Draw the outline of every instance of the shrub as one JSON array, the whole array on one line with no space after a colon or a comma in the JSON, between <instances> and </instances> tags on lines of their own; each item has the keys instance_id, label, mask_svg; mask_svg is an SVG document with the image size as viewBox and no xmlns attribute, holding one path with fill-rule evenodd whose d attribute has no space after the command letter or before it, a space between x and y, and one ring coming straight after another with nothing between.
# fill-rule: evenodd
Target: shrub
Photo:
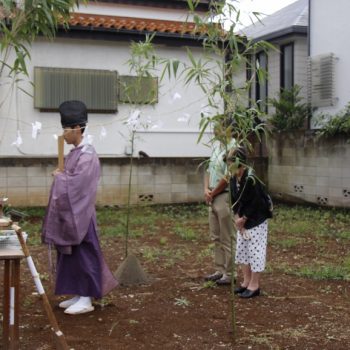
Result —
<instances>
[{"instance_id":1,"label":"shrub","mask_svg":"<svg viewBox=\"0 0 350 350\"><path fill-rule=\"evenodd\" d=\"M307 119L309 115L310 109L308 103L301 103L302 99L299 95L301 89L297 84L290 89L283 89L279 94L278 98L269 99L270 104L275 108L275 112L269 119L270 122L275 129L279 131L295 130L300 129L304 126Z\"/></svg>"},{"instance_id":2,"label":"shrub","mask_svg":"<svg viewBox=\"0 0 350 350\"><path fill-rule=\"evenodd\" d=\"M333 116L327 115L320 115L316 123L316 126L321 126L320 130L316 133L320 136L326 138L338 135L350 136L350 101L345 108L345 109L341 111L337 114Z\"/></svg>"}]
</instances>

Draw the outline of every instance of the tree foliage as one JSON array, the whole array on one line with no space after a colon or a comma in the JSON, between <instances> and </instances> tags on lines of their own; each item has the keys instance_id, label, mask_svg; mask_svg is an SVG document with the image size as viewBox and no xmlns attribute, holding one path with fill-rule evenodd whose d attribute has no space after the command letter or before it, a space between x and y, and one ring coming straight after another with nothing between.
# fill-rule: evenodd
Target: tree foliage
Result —
<instances>
[{"instance_id":1,"label":"tree foliage","mask_svg":"<svg viewBox=\"0 0 350 350\"><path fill-rule=\"evenodd\" d=\"M283 89L279 94L278 98L273 98L269 100L271 104L275 109L275 113L271 116L270 121L275 130L282 131L295 130L303 128L308 117L310 113L310 106L306 103L302 102L303 99L299 96L301 88L297 85L295 85L290 89Z\"/></svg>"},{"instance_id":2,"label":"tree foliage","mask_svg":"<svg viewBox=\"0 0 350 350\"><path fill-rule=\"evenodd\" d=\"M201 115L199 140L200 142L205 131L213 125L220 123L228 129L226 133L228 137L225 143L229 143L233 134L239 143L249 148L251 147L250 136L255 133L259 138L264 130L264 122L257 123L258 117L262 112L255 106L248 108L247 92L254 79L242 83L235 80L237 76L248 67L257 72L260 77L265 73L257 67L251 67L250 54L264 50L275 49L269 43L263 42L256 43L237 33L237 26L240 22L240 12L237 5L227 1L212 1L211 10L204 16L196 12L197 0L187 0L190 11L188 18L194 23L193 36L202 33L198 39L202 41L203 55L199 58L195 58L191 49L187 49L188 62L181 62L176 59L168 60L165 64L164 74L181 76L187 85L194 83L201 88L207 99L207 106L213 113ZM253 17L259 15L253 13Z\"/></svg>"},{"instance_id":3,"label":"tree foliage","mask_svg":"<svg viewBox=\"0 0 350 350\"><path fill-rule=\"evenodd\" d=\"M48 38L53 38L59 24L66 25L69 18L69 13L78 2L75 0L22 0L18 1L8 0L0 0L0 51L1 55L0 66L0 77L3 77L6 68L8 68L8 74L13 77L21 74L28 75L26 64L26 60L30 58L29 47L38 35L42 35ZM9 57L14 52L14 59L9 62Z\"/></svg>"}]
</instances>

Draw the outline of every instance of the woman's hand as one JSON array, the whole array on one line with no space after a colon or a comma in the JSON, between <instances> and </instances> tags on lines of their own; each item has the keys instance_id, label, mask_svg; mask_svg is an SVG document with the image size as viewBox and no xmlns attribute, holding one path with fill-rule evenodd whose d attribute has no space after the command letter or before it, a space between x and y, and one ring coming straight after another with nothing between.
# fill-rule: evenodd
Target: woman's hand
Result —
<instances>
[{"instance_id":1,"label":"woman's hand","mask_svg":"<svg viewBox=\"0 0 350 350\"><path fill-rule=\"evenodd\" d=\"M243 217L236 217L235 220L235 225L238 231L239 230L240 232L244 230L244 226L247 219L244 215Z\"/></svg>"}]
</instances>

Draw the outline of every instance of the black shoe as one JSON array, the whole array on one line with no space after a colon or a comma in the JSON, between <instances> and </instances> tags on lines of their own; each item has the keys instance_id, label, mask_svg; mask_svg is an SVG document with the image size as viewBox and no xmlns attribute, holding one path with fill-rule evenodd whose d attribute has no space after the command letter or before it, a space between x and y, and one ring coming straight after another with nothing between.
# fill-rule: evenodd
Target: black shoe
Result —
<instances>
[{"instance_id":1,"label":"black shoe","mask_svg":"<svg viewBox=\"0 0 350 350\"><path fill-rule=\"evenodd\" d=\"M240 294L239 293L239 297L244 298L252 298L260 295L260 290L259 288L253 291L248 289L247 289L243 292Z\"/></svg>"},{"instance_id":2,"label":"black shoe","mask_svg":"<svg viewBox=\"0 0 350 350\"><path fill-rule=\"evenodd\" d=\"M221 279L216 280L216 284L219 285L223 286L224 285L231 285L231 277L227 276L224 276L220 278Z\"/></svg>"},{"instance_id":3,"label":"black shoe","mask_svg":"<svg viewBox=\"0 0 350 350\"><path fill-rule=\"evenodd\" d=\"M247 287L245 287L239 286L241 287L236 287L234 290L234 294L240 294L247 290Z\"/></svg>"},{"instance_id":4,"label":"black shoe","mask_svg":"<svg viewBox=\"0 0 350 350\"><path fill-rule=\"evenodd\" d=\"M206 282L207 281L212 281L214 282L222 278L223 274L218 272L214 272L216 273L209 275L204 278Z\"/></svg>"}]
</instances>

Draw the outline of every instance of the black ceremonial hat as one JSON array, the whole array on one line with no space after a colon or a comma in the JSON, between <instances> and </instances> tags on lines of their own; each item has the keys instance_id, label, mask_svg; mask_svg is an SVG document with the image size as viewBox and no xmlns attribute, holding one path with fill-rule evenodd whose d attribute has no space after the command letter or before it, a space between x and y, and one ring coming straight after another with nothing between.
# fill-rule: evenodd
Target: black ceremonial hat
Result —
<instances>
[{"instance_id":1,"label":"black ceremonial hat","mask_svg":"<svg viewBox=\"0 0 350 350\"><path fill-rule=\"evenodd\" d=\"M59 107L59 112L61 116L61 123L63 127L75 126L76 125L83 124L87 123L88 118L87 113L87 109L86 105L82 102L80 101L73 100L69 101L66 101L62 103Z\"/></svg>"}]
</instances>

